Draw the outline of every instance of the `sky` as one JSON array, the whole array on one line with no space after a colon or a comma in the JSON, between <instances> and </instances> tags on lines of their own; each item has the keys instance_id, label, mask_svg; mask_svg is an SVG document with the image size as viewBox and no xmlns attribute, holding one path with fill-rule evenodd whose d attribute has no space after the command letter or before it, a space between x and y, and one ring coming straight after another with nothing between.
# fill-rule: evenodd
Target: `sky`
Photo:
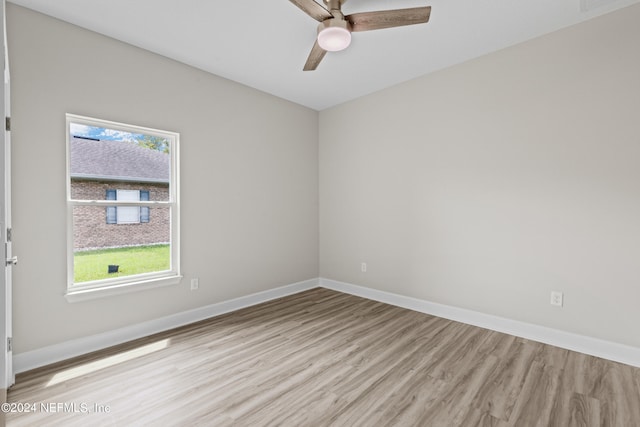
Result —
<instances>
[{"instance_id":1,"label":"sky","mask_svg":"<svg viewBox=\"0 0 640 427\"><path fill-rule=\"evenodd\" d=\"M75 136L87 137L105 141L123 141L135 143L142 147L153 149L167 153L169 153L170 142L165 138L142 134L143 133L135 133L112 129L70 122L70 135Z\"/></svg>"},{"instance_id":2,"label":"sky","mask_svg":"<svg viewBox=\"0 0 640 427\"><path fill-rule=\"evenodd\" d=\"M70 133L75 136L80 136L93 138L102 140L125 141L133 142L143 137L143 134L137 134L116 130L97 127L74 123L70 123Z\"/></svg>"}]
</instances>

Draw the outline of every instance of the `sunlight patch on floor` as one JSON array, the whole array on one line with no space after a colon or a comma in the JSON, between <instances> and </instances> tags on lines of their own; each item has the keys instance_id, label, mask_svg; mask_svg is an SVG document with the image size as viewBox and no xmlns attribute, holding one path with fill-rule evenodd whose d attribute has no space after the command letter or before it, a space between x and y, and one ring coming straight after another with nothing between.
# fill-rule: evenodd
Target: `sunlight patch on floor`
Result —
<instances>
[{"instance_id":1,"label":"sunlight patch on floor","mask_svg":"<svg viewBox=\"0 0 640 427\"><path fill-rule=\"evenodd\" d=\"M127 351L82 365L67 369L53 376L46 387L55 385L105 368L140 357L144 356L168 347L169 339L165 339L160 341Z\"/></svg>"}]
</instances>

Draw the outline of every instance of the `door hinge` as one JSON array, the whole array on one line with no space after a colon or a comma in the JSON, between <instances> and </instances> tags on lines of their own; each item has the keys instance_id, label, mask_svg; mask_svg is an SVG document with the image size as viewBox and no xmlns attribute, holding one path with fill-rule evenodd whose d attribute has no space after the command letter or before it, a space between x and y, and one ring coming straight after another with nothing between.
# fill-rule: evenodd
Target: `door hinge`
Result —
<instances>
[{"instance_id":1,"label":"door hinge","mask_svg":"<svg viewBox=\"0 0 640 427\"><path fill-rule=\"evenodd\" d=\"M10 117L6 117L5 120L5 129L6 131L10 131L11 129L11 119Z\"/></svg>"},{"instance_id":2,"label":"door hinge","mask_svg":"<svg viewBox=\"0 0 640 427\"><path fill-rule=\"evenodd\" d=\"M7 242L11 242L12 240L12 230L11 228L7 228L6 235L6 240Z\"/></svg>"},{"instance_id":3,"label":"door hinge","mask_svg":"<svg viewBox=\"0 0 640 427\"><path fill-rule=\"evenodd\" d=\"M12 337L7 337L7 352L11 352L12 350Z\"/></svg>"}]
</instances>

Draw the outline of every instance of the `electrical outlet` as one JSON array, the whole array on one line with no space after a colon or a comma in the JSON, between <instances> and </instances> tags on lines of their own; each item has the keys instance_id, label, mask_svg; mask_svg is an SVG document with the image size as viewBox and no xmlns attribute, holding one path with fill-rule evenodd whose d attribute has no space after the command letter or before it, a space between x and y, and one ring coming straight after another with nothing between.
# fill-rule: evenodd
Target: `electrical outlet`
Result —
<instances>
[{"instance_id":1,"label":"electrical outlet","mask_svg":"<svg viewBox=\"0 0 640 427\"><path fill-rule=\"evenodd\" d=\"M551 297L550 301L551 305L559 306L562 307L563 305L563 292L553 291L551 293Z\"/></svg>"},{"instance_id":2,"label":"electrical outlet","mask_svg":"<svg viewBox=\"0 0 640 427\"><path fill-rule=\"evenodd\" d=\"M199 279L197 278L192 278L190 284L190 289L193 291L199 289Z\"/></svg>"},{"instance_id":3,"label":"electrical outlet","mask_svg":"<svg viewBox=\"0 0 640 427\"><path fill-rule=\"evenodd\" d=\"M367 272L367 263L363 262L361 264L361 272Z\"/></svg>"}]
</instances>

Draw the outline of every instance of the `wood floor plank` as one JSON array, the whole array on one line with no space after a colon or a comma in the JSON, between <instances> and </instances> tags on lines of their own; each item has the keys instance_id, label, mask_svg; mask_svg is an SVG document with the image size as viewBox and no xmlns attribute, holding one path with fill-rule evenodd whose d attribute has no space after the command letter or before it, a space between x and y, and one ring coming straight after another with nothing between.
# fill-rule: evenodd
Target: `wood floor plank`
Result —
<instances>
[{"instance_id":1,"label":"wood floor plank","mask_svg":"<svg viewBox=\"0 0 640 427\"><path fill-rule=\"evenodd\" d=\"M507 356L502 359L498 367L493 374L482 386L471 405L489 413L494 417L505 421L509 420L513 408L524 384L535 357L535 348L522 340L515 340L512 344Z\"/></svg>"},{"instance_id":2,"label":"wood floor plank","mask_svg":"<svg viewBox=\"0 0 640 427\"><path fill-rule=\"evenodd\" d=\"M462 369L460 374L450 381L449 380L446 388L440 395L437 404L420 414L418 421L419 425L460 425L467 416L473 407L472 403L475 397L486 382L495 375L496 371L499 367L499 361L494 357L490 356L480 360L474 360Z\"/></svg>"},{"instance_id":3,"label":"wood floor plank","mask_svg":"<svg viewBox=\"0 0 640 427\"><path fill-rule=\"evenodd\" d=\"M482 411L476 408L471 408L467 415L460 424L460 426L469 427L498 427L505 424L504 422L494 417L487 412Z\"/></svg>"},{"instance_id":4,"label":"wood floor plank","mask_svg":"<svg viewBox=\"0 0 640 427\"><path fill-rule=\"evenodd\" d=\"M600 426L600 404L599 400L582 395L578 393L571 393L568 408L568 413L569 415L565 425L573 427L588 426Z\"/></svg>"},{"instance_id":5,"label":"wood floor plank","mask_svg":"<svg viewBox=\"0 0 640 427\"><path fill-rule=\"evenodd\" d=\"M534 361L529 368L523 385L519 393L513 409L509 416L507 425L512 426L522 426L526 425L535 426L548 426L550 423L550 419L554 404L558 397L559 379L558 370L539 361Z\"/></svg>"},{"instance_id":6,"label":"wood floor plank","mask_svg":"<svg viewBox=\"0 0 640 427\"><path fill-rule=\"evenodd\" d=\"M488 331L480 329L462 328L461 333L449 339L453 345L442 345L444 353L438 354L434 354L433 358L435 362L429 366L430 374L435 378L439 378L445 380L450 380L459 375L462 370L471 363L471 359L477 358L477 352L480 347L489 336Z\"/></svg>"},{"instance_id":7,"label":"wood floor plank","mask_svg":"<svg viewBox=\"0 0 640 427\"><path fill-rule=\"evenodd\" d=\"M377 418L378 425L391 427L392 426L403 426L418 425L417 420L429 409L438 406L442 395L448 389L449 385L446 381L434 378L429 375L429 371L425 369L423 370L416 370L414 380L395 393L385 409Z\"/></svg>"},{"instance_id":8,"label":"wood floor plank","mask_svg":"<svg viewBox=\"0 0 640 427\"><path fill-rule=\"evenodd\" d=\"M364 421L364 425L373 422L377 424L377 420L389 405L390 401L389 395L393 395L410 382L415 381L416 371L429 372L425 367L426 355L429 349L429 344L419 339L409 343L400 355L395 352L388 355L392 357L382 360L382 366L373 365L365 373L374 380L364 384L362 389L350 390L349 404L334 414L334 420L339 420L346 425L358 426Z\"/></svg>"},{"instance_id":9,"label":"wood floor plank","mask_svg":"<svg viewBox=\"0 0 640 427\"><path fill-rule=\"evenodd\" d=\"M272 426L538 426L640 426L640 369L527 340L329 290L318 288L223 315L18 375L16 383L8 392L8 403L42 403L42 411L6 413L7 426ZM87 405L90 413L74 412L74 405Z\"/></svg>"}]
</instances>

